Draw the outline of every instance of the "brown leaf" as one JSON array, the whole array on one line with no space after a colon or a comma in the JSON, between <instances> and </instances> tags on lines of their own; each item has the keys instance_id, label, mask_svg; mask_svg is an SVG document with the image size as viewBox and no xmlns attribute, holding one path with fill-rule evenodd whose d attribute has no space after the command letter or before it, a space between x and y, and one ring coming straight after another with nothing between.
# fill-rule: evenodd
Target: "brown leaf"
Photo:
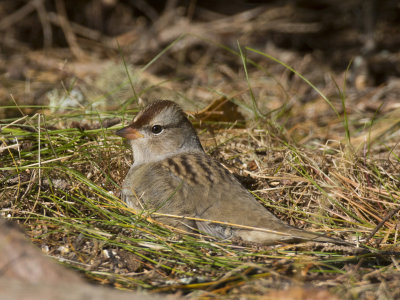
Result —
<instances>
[{"instance_id":1,"label":"brown leaf","mask_svg":"<svg viewBox=\"0 0 400 300\"><path fill-rule=\"evenodd\" d=\"M238 106L224 97L222 97L215 100L209 105L205 108L199 112L195 113L189 113L191 114L201 121L229 122L233 122L239 120L245 120L244 116L238 111Z\"/></svg>"}]
</instances>

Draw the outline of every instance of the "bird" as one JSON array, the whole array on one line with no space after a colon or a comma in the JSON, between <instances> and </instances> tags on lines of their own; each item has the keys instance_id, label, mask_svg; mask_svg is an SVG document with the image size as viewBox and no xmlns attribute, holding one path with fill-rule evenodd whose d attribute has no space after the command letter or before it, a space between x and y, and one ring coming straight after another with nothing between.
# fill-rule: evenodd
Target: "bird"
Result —
<instances>
[{"instance_id":1,"label":"bird","mask_svg":"<svg viewBox=\"0 0 400 300\"><path fill-rule=\"evenodd\" d=\"M129 125L117 131L116 135L128 139L133 153L133 162L122 184L121 197L128 207L132 208L138 213L147 213L164 224L191 232L196 232L224 240L239 240L266 245L310 241L340 244L349 244L342 240L294 227L282 221L267 209L224 167L205 152L194 127L178 104L169 100L156 100L140 111Z\"/></svg>"}]
</instances>

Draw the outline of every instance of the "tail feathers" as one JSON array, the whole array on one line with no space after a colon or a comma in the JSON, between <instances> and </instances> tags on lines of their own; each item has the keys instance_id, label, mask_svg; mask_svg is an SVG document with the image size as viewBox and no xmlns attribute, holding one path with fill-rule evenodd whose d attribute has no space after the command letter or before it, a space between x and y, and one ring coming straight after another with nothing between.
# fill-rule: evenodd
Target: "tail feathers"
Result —
<instances>
[{"instance_id":1,"label":"tail feathers","mask_svg":"<svg viewBox=\"0 0 400 300\"><path fill-rule=\"evenodd\" d=\"M339 239L334 238L317 233L307 231L295 228L292 229L294 230L290 230L290 233L293 238L306 241L322 242L327 243L332 243L340 245L355 246L355 245L346 241Z\"/></svg>"},{"instance_id":2,"label":"tail feathers","mask_svg":"<svg viewBox=\"0 0 400 300\"><path fill-rule=\"evenodd\" d=\"M256 227L241 225L234 227L228 226L224 224L220 224L211 222L196 221L196 225L201 232L223 239L230 239L234 237L239 237L245 241L259 243L266 245L270 245L282 243L292 243L306 241L310 241L339 244L337 245L356 246L348 242L319 234L307 231L279 222L270 222L270 228L264 227Z\"/></svg>"},{"instance_id":3,"label":"tail feathers","mask_svg":"<svg viewBox=\"0 0 400 300\"><path fill-rule=\"evenodd\" d=\"M266 245L270 245L282 243L292 243L305 241L309 241L338 244L337 245L355 246L354 244L347 242L343 240L333 238L316 233L305 231L304 230L292 227L287 228L287 227L280 231L276 230L272 230L264 229L260 228L259 230L243 230L237 231L236 235L246 241L260 243Z\"/></svg>"}]
</instances>

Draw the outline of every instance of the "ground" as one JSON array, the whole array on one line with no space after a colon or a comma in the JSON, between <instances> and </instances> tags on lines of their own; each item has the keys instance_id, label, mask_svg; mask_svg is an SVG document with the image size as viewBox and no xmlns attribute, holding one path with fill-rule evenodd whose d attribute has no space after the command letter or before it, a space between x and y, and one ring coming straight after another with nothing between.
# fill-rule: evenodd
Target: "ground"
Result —
<instances>
[{"instance_id":1,"label":"ground","mask_svg":"<svg viewBox=\"0 0 400 300\"><path fill-rule=\"evenodd\" d=\"M400 153L400 95L398 39L399 8L395 1L386 1L383 6L375 1L349 1L339 4L335 1L279 1L260 3L233 1L229 7L218 0L214 3L139 1L134 5L127 1L87 1L8 1L0 4L0 140L0 204L2 217L18 222L32 241L43 252L82 274L92 282L122 289L184 295L196 298L256 299L261 298L314 299L394 299L400 297L399 247ZM367 249L310 243L269 247L235 241L231 242L190 236L159 224L150 218L138 217L120 201L120 185L132 162L131 150L114 132L129 122L145 101L171 99L181 104L196 128L206 152L220 162L271 211L290 224L345 240Z\"/></svg>"}]
</instances>

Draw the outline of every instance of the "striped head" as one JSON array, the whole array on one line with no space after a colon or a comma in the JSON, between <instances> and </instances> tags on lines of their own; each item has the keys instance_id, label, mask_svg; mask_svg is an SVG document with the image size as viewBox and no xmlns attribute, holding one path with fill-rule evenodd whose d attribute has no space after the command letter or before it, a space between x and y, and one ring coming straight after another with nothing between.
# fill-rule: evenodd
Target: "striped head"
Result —
<instances>
[{"instance_id":1,"label":"striped head","mask_svg":"<svg viewBox=\"0 0 400 300\"><path fill-rule=\"evenodd\" d=\"M116 134L120 136L128 139L132 147L134 160L134 166L157 161L182 153L204 152L195 130L180 107L174 102L167 100L158 100L145 107L134 119L131 124L117 131Z\"/></svg>"}]
</instances>

